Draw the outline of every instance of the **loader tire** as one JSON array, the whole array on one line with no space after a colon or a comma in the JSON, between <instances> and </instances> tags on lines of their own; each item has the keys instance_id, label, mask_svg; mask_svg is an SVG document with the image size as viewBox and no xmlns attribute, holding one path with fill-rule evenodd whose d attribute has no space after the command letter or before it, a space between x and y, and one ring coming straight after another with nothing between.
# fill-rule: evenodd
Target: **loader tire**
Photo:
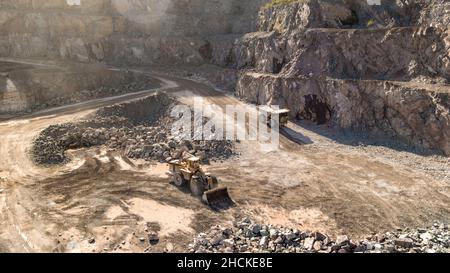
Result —
<instances>
[{"instance_id":1,"label":"loader tire","mask_svg":"<svg viewBox=\"0 0 450 273\"><path fill-rule=\"evenodd\" d=\"M204 191L204 187L201 180L198 178L192 178L190 182L190 189L192 194L197 197L201 197L203 195Z\"/></svg>"},{"instance_id":2,"label":"loader tire","mask_svg":"<svg viewBox=\"0 0 450 273\"><path fill-rule=\"evenodd\" d=\"M173 179L174 183L177 187L181 187L185 186L186 182L186 181L182 176L182 175L178 173L176 174L175 174Z\"/></svg>"}]
</instances>

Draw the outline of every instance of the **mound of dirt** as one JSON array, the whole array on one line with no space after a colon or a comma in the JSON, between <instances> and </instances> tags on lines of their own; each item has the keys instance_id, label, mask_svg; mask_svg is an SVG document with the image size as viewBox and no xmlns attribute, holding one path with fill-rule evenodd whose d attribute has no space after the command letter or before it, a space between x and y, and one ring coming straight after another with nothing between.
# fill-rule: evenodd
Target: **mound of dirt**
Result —
<instances>
[{"instance_id":1,"label":"mound of dirt","mask_svg":"<svg viewBox=\"0 0 450 273\"><path fill-rule=\"evenodd\" d=\"M200 141L180 140L173 136L171 131L174 120L170 115L171 110L175 103L175 99L165 93L160 92L146 98L129 102L106 107L100 109L86 120L75 123L69 123L50 126L41 132L39 136L35 139L31 153L35 163L44 165L61 164L69 162L65 150L85 148L104 145L112 149L121 151L130 158L161 161L166 161L194 155L199 157L205 164L212 160L219 160L228 158L234 155L232 141Z\"/></svg>"}]
</instances>

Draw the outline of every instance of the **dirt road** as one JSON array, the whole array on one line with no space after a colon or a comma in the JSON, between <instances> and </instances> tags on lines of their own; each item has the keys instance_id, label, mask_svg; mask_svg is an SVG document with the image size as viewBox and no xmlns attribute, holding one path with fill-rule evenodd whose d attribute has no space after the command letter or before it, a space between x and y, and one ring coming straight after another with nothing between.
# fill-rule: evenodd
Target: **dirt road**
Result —
<instances>
[{"instance_id":1,"label":"dirt road","mask_svg":"<svg viewBox=\"0 0 450 273\"><path fill-rule=\"evenodd\" d=\"M348 137L325 127L307 123L289 124L286 137L281 138L280 151L263 152L256 142L245 141L237 144L240 157L224 162L215 162L207 169L219 176L237 203L237 207L226 211L212 211L190 196L167 183L164 165L128 160L121 155L103 148L71 151L71 164L49 168L34 166L27 153L34 138L49 125L80 119L101 106L143 97L155 91L149 90L139 93L92 101L48 110L28 116L0 122L0 212L0 251L38 252L43 251L88 252L141 251L158 252L166 250L185 251L195 232L200 232L215 224L231 222L235 217L251 216L268 223L288 225L302 229L317 230L333 234L346 233L355 237L404 226L415 227L427 225L436 220L447 222L450 218L450 163L447 157L432 156L428 157L375 145L353 145L359 141L353 136L349 145ZM161 89L176 95L183 101L191 101L192 95L201 96L209 102L220 105L243 103L204 84L151 72L163 83ZM160 243L154 246L148 245L147 235L151 230L160 234ZM144 74L150 71L140 69Z\"/></svg>"}]
</instances>

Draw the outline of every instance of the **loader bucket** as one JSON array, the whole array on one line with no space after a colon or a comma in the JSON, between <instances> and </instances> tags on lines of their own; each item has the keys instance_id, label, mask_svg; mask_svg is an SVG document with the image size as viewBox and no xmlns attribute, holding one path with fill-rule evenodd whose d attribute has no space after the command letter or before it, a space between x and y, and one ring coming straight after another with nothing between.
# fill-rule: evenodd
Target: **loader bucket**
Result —
<instances>
[{"instance_id":1,"label":"loader bucket","mask_svg":"<svg viewBox=\"0 0 450 273\"><path fill-rule=\"evenodd\" d=\"M202 198L205 203L211 207L215 209L225 209L234 206L234 202L229 195L227 187L220 187L207 191L204 193Z\"/></svg>"}]
</instances>

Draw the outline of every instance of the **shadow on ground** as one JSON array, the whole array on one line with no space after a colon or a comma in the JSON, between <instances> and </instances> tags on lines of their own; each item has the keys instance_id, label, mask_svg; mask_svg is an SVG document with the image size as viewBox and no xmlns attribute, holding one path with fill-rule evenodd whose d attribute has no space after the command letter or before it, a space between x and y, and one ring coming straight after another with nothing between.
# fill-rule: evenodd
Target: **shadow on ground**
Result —
<instances>
[{"instance_id":1,"label":"shadow on ground","mask_svg":"<svg viewBox=\"0 0 450 273\"><path fill-rule=\"evenodd\" d=\"M300 127L336 142L340 144L356 147L361 146L376 146L385 147L397 151L411 153L422 156L434 156L432 155L444 156L441 151L429 149L415 145L394 137L376 136L370 135L366 133L348 129L340 129L331 127L328 125L318 125L314 122L302 120L292 120L291 122ZM289 134L288 138L296 142L296 138L304 144L313 144L313 142L306 136L302 138L303 135L291 129L286 128L289 130Z\"/></svg>"}]
</instances>

